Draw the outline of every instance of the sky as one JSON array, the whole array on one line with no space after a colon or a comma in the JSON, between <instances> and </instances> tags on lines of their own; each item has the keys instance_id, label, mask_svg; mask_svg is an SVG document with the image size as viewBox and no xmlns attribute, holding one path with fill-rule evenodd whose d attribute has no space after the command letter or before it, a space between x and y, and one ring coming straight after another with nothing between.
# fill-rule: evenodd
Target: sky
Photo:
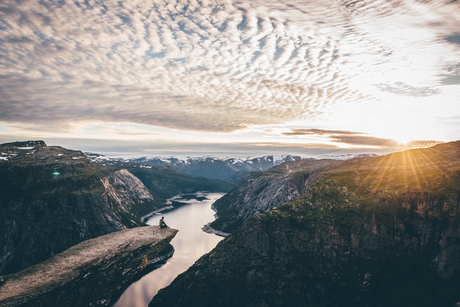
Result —
<instances>
[{"instance_id":1,"label":"sky","mask_svg":"<svg viewBox=\"0 0 460 307\"><path fill-rule=\"evenodd\" d=\"M294 154L310 156L368 152L382 153L460 139L460 0L329 0L159 1L155 0L93 1L1 0L0 8L0 142L35 139L45 140L47 144L117 156L213 155L230 156L253 156L267 154Z\"/></svg>"}]
</instances>

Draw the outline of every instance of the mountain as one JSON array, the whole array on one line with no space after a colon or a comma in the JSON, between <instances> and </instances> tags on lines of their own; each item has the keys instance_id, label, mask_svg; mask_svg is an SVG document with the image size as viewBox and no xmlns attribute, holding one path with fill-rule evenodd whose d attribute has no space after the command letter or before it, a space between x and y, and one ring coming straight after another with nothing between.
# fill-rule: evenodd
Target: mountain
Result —
<instances>
[{"instance_id":1,"label":"mountain","mask_svg":"<svg viewBox=\"0 0 460 307\"><path fill-rule=\"evenodd\" d=\"M104 165L108 165L113 167L127 169L135 176L140 179L154 197L160 201L157 205L160 207L164 206L166 199L179 194L190 193L194 193L199 191L220 192L228 192L236 185L230 182L218 179L211 179L203 177L197 177L181 172L177 167L166 164L164 165L154 165L144 164L137 160L112 159L99 154L89 153L85 155L92 161ZM153 211L151 210L140 215Z\"/></svg>"},{"instance_id":2,"label":"mountain","mask_svg":"<svg viewBox=\"0 0 460 307\"><path fill-rule=\"evenodd\" d=\"M165 199L178 194L202 190L213 191L227 191L233 187L231 183L195 177L181 173L175 167L161 167L133 165L129 164L124 169L121 165L109 166L91 162L82 152L71 150L56 146L47 146L43 141L11 142L0 146L0 242L0 274L10 274L42 261L82 241L123 229L142 225L140 220L142 216L165 205ZM132 169L140 179L128 170Z\"/></svg>"},{"instance_id":3,"label":"mountain","mask_svg":"<svg viewBox=\"0 0 460 307\"><path fill-rule=\"evenodd\" d=\"M263 172L252 172L241 180L235 188L214 203L213 207L217 212L218 218L209 225L214 229L223 232L230 233L241 225L254 214L265 212L273 208L286 203L303 196L306 192L308 187L316 178L321 169L330 164L338 163L338 161L326 159L322 160L301 160L290 162L286 162Z\"/></svg>"},{"instance_id":4,"label":"mountain","mask_svg":"<svg viewBox=\"0 0 460 307\"><path fill-rule=\"evenodd\" d=\"M8 143L0 145L0 205L2 214L0 218L0 244L2 248L0 256L0 273L12 273L48 258L69 247L84 240L122 229L141 225L138 218L131 213L138 205L155 204L154 198L140 180L127 171L91 163L82 152L70 150L54 146L48 146L42 141Z\"/></svg>"},{"instance_id":5,"label":"mountain","mask_svg":"<svg viewBox=\"0 0 460 307\"><path fill-rule=\"evenodd\" d=\"M182 159L173 157L167 158L150 158L146 157L131 159L112 159L99 155L87 153L89 158L102 163L112 165L116 161L128 163L128 162L146 165L165 166L175 166L182 172L197 177L203 177L213 179L229 180L235 183L242 177L241 174L246 174L253 171L263 171L287 161L294 161L302 159L299 156L285 155L276 156L272 155L260 157L243 159L235 158L199 157L189 157ZM232 176L240 172L239 177L232 177Z\"/></svg>"},{"instance_id":6,"label":"mountain","mask_svg":"<svg viewBox=\"0 0 460 307\"><path fill-rule=\"evenodd\" d=\"M264 213L253 216L209 253L201 258L190 268L154 297L150 306L381 306L456 306L460 304L460 196L460 141L435 146L431 148L406 151L375 158L354 159L328 165L321 169L302 197Z\"/></svg>"}]
</instances>

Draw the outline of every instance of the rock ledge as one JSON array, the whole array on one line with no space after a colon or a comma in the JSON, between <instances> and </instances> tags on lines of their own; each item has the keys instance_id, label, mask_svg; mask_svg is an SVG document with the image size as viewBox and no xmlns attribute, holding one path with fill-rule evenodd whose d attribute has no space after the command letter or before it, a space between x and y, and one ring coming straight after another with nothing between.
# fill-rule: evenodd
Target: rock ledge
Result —
<instances>
[{"instance_id":1,"label":"rock ledge","mask_svg":"<svg viewBox=\"0 0 460 307\"><path fill-rule=\"evenodd\" d=\"M123 230L85 241L70 248L41 263L28 268L20 272L4 276L4 282L0 287L0 306L19 306L23 305L46 306L54 305L69 306L97 306L110 304L113 293L129 282L132 277L144 269L149 261L165 248L176 234L177 230L167 228L161 229L157 226L147 226Z\"/></svg>"}]
</instances>

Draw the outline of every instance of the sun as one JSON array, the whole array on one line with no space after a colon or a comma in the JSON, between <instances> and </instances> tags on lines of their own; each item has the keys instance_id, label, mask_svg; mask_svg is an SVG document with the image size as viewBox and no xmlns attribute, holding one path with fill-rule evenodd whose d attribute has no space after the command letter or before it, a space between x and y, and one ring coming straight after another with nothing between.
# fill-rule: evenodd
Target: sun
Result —
<instances>
[{"instance_id":1,"label":"sun","mask_svg":"<svg viewBox=\"0 0 460 307\"><path fill-rule=\"evenodd\" d=\"M399 144L402 145L407 145L411 142L416 140L420 140L420 137L415 136L413 133L406 131L395 131L395 135L391 137L391 138Z\"/></svg>"},{"instance_id":2,"label":"sun","mask_svg":"<svg viewBox=\"0 0 460 307\"><path fill-rule=\"evenodd\" d=\"M401 114L396 114L390 117L383 118L379 121L374 121L371 125L371 135L392 140L393 140L402 146L407 145L414 141L438 140L439 141L443 140L443 134L439 124L436 121L425 118L417 117L409 113L404 114L400 113Z\"/></svg>"}]
</instances>

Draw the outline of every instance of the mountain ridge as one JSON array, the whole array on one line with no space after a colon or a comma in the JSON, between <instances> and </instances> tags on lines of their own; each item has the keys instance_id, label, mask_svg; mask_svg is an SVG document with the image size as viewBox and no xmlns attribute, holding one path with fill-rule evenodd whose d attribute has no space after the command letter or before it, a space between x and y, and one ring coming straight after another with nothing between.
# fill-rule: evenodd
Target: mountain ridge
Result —
<instances>
[{"instance_id":1,"label":"mountain ridge","mask_svg":"<svg viewBox=\"0 0 460 307\"><path fill-rule=\"evenodd\" d=\"M81 152L66 149L56 146L47 146L43 142L30 143L19 142L0 145L0 151L5 159L0 160L0 205L3 213L0 219L0 227L1 231L0 242L3 247L1 255L0 272L12 273L44 260L65 249L79 242L111 232L141 225L132 211L139 204L153 204L154 200L147 189L131 174L113 168L91 163ZM112 186L116 181L117 187Z\"/></svg>"},{"instance_id":2,"label":"mountain ridge","mask_svg":"<svg viewBox=\"0 0 460 307\"><path fill-rule=\"evenodd\" d=\"M302 197L263 213L254 215L209 253L201 258L190 268L157 294L149 306L293 306L453 306L460 302L460 262L460 142L452 142L425 149L411 150L374 158L354 159L328 165L324 167Z\"/></svg>"},{"instance_id":3,"label":"mountain ridge","mask_svg":"<svg viewBox=\"0 0 460 307\"><path fill-rule=\"evenodd\" d=\"M0 274L7 274L15 272L42 261L69 247L82 241L120 230L143 225L141 217L164 206L167 199L178 194L200 191L222 192L234 187L230 183L187 175L172 167L159 167L143 168L139 165L109 166L91 162L81 151L71 150L56 146L48 146L42 141L9 142L0 146L0 208L3 212L0 216L0 244L3 248L0 252Z\"/></svg>"},{"instance_id":4,"label":"mountain ridge","mask_svg":"<svg viewBox=\"0 0 460 307\"><path fill-rule=\"evenodd\" d=\"M106 157L102 155L91 153L85 153L92 161L104 164L111 165L122 162L127 163L136 163L144 165L159 166L174 166L184 173L196 177L203 177L213 179L228 180L235 183L234 175L238 173L246 174L253 171L266 170L272 167L287 161L294 161L303 159L299 156L287 155L271 155L259 157L247 158L222 158L205 156L201 157L188 157L184 158L170 157L146 157L125 159L123 158L114 159ZM242 177L241 174L237 179Z\"/></svg>"},{"instance_id":5,"label":"mountain ridge","mask_svg":"<svg viewBox=\"0 0 460 307\"><path fill-rule=\"evenodd\" d=\"M252 172L241 180L235 188L213 204L216 213L217 219L210 224L210 227L218 231L229 233L233 231L254 214L261 213L300 197L305 194L307 188L315 179L321 169L330 164L338 163L337 160L309 160L287 162L262 172Z\"/></svg>"}]
</instances>

